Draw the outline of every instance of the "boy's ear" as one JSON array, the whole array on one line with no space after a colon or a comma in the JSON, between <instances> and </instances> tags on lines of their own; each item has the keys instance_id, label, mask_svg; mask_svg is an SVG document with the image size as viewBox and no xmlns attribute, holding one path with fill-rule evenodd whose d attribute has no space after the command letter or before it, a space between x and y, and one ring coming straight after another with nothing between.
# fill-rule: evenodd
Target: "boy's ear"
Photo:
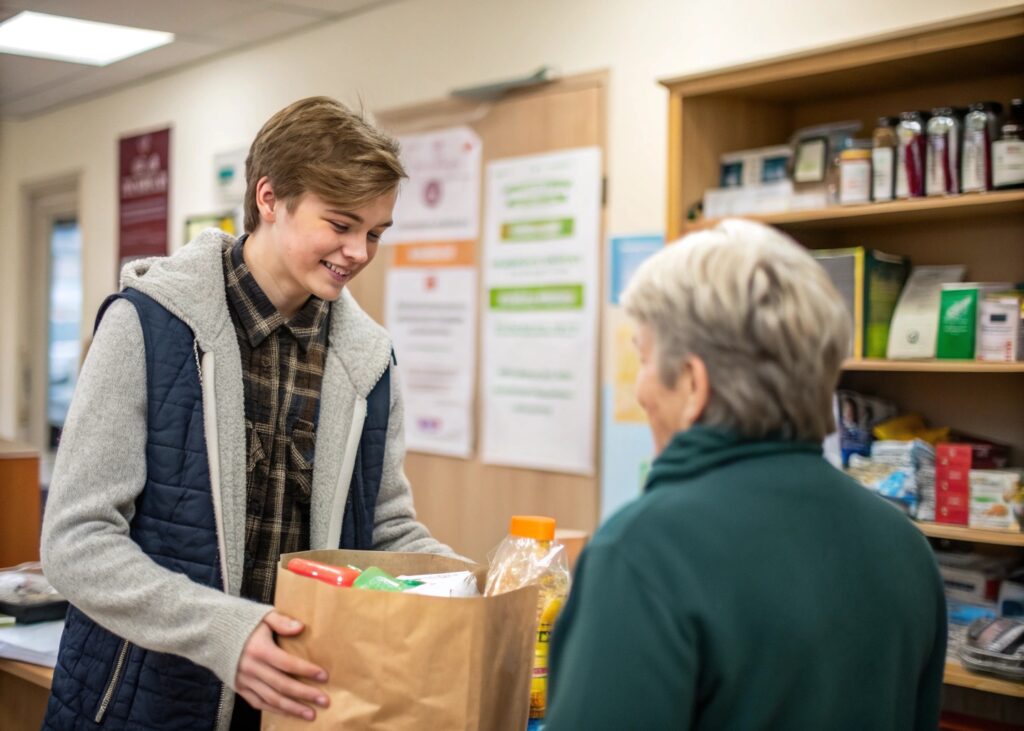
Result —
<instances>
[{"instance_id":1,"label":"boy's ear","mask_svg":"<svg viewBox=\"0 0 1024 731\"><path fill-rule=\"evenodd\" d=\"M276 207L278 202L271 183L268 176L264 176L257 182L256 197L256 202L260 215L261 220L268 223L273 223L276 218Z\"/></svg>"}]
</instances>

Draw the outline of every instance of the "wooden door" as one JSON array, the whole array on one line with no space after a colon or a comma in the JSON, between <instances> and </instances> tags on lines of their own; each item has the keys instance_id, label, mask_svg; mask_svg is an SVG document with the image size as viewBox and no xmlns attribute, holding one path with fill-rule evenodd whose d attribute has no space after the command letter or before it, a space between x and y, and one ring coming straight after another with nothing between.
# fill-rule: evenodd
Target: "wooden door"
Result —
<instances>
[{"instance_id":1,"label":"wooden door","mask_svg":"<svg viewBox=\"0 0 1024 731\"><path fill-rule=\"evenodd\" d=\"M507 531L509 517L514 514L540 514L555 517L560 527L593 531L598 520L600 487L597 463L592 476L568 475L538 470L482 465L476 451L470 460L415 453L406 455L406 471L411 483L419 517L436 537L464 554L481 562ZM605 147L606 74L600 73L560 80L535 90L516 93L489 104L450 100L377 114L378 123L397 136L462 124L472 127L483 141L483 165L498 159L589 146ZM393 259L393 248L382 247L375 262L351 284L352 293L371 316L384 323L386 272ZM480 443L479 344L477 362L476 445ZM594 255L602 258L603 224L601 236L594 243ZM482 240L477 243L477 267L482 257ZM598 423L593 424L595 445L599 445ZM600 415L599 391L593 394ZM599 350L593 368L600 368Z\"/></svg>"}]
</instances>

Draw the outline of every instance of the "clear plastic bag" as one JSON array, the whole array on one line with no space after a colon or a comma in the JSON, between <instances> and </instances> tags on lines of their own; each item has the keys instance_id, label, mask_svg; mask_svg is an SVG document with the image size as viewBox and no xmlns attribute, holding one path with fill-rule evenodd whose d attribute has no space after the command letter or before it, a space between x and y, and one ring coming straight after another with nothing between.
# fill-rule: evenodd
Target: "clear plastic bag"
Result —
<instances>
[{"instance_id":1,"label":"clear plastic bag","mask_svg":"<svg viewBox=\"0 0 1024 731\"><path fill-rule=\"evenodd\" d=\"M538 585L537 636L531 682L530 715L531 722L537 722L544 717L546 710L548 653L551 631L569 592L571 579L565 547L554 541L554 519L532 516L514 516L512 522L510 532L489 557L489 567L484 595L489 596L512 591L531 585Z\"/></svg>"}]
</instances>

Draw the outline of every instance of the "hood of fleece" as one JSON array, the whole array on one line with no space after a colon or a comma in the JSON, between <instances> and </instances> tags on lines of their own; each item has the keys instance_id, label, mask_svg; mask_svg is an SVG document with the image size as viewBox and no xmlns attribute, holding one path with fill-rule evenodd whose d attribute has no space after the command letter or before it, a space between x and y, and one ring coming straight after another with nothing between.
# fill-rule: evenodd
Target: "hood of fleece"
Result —
<instances>
[{"instance_id":1,"label":"hood of fleece","mask_svg":"<svg viewBox=\"0 0 1024 731\"><path fill-rule=\"evenodd\" d=\"M222 261L223 251L236 243L236 238L216 229L208 229L171 256L135 260L125 265L121 274L121 287L135 289L151 297L191 328L201 349L216 353L221 340L230 335L233 343L235 338L227 303ZM391 357L392 345L388 333L362 310L346 288L331 307L329 342L329 356L339 359L357 392L363 397L367 396L387 367Z\"/></svg>"}]
</instances>

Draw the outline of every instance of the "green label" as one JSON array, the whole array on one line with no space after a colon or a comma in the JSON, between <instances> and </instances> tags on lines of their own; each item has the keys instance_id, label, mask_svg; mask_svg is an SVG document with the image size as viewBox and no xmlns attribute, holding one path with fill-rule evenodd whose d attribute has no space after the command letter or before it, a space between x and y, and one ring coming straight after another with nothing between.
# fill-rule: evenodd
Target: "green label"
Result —
<instances>
[{"instance_id":1,"label":"green label","mask_svg":"<svg viewBox=\"0 0 1024 731\"><path fill-rule=\"evenodd\" d=\"M496 288L489 291L490 306L491 310L518 311L580 310L583 305L583 285L553 285L551 286L515 288Z\"/></svg>"},{"instance_id":2,"label":"green label","mask_svg":"<svg viewBox=\"0 0 1024 731\"><path fill-rule=\"evenodd\" d=\"M940 319L937 338L937 357L941 359L973 359L975 354L978 289L956 289L942 291L940 299Z\"/></svg>"},{"instance_id":3,"label":"green label","mask_svg":"<svg viewBox=\"0 0 1024 731\"><path fill-rule=\"evenodd\" d=\"M561 218L559 219L552 219L510 222L502 224L501 233L501 241L514 243L521 242L531 242L555 239L571 238L574 233L574 218Z\"/></svg>"}]
</instances>

